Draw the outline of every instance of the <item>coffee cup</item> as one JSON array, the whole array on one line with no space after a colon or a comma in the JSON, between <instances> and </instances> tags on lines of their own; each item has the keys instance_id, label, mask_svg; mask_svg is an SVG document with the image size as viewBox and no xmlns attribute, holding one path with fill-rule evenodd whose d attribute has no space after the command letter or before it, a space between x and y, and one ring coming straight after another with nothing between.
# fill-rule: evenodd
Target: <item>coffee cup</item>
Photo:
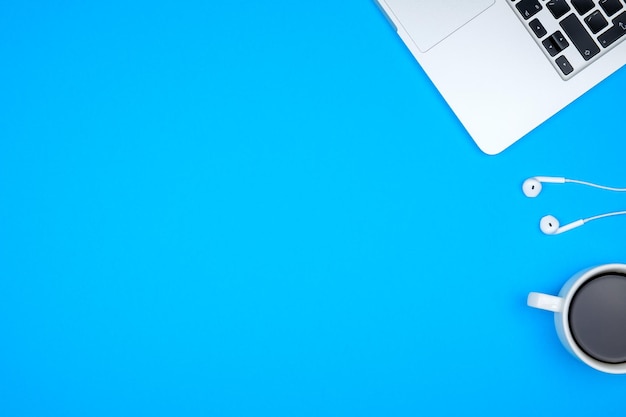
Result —
<instances>
[{"instance_id":1,"label":"coffee cup","mask_svg":"<svg viewBox=\"0 0 626 417\"><path fill-rule=\"evenodd\" d=\"M606 264L581 271L569 279L561 289L558 296L532 292L528 296L527 304L532 307L554 312L555 325L559 338L567 350L580 360L595 369L604 372L614 374L626 374L626 264Z\"/></svg>"}]
</instances>

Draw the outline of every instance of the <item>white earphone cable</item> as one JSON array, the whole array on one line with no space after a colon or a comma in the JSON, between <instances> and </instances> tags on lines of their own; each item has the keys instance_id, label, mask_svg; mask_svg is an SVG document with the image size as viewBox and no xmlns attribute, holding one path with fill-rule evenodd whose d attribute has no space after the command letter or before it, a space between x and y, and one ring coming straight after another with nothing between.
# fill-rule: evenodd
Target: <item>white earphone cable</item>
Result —
<instances>
[{"instance_id":1,"label":"white earphone cable","mask_svg":"<svg viewBox=\"0 0 626 417\"><path fill-rule=\"evenodd\" d=\"M616 212L613 212L595 216L585 219L583 219L583 222L586 223L599 219L609 217L615 216L626 215L626 211L620 211Z\"/></svg>"},{"instance_id":2,"label":"white earphone cable","mask_svg":"<svg viewBox=\"0 0 626 417\"><path fill-rule=\"evenodd\" d=\"M569 183L573 183L587 186L600 189L617 192L626 192L626 188L617 188L604 186L588 182L570 179L565 179L565 182Z\"/></svg>"}]
</instances>

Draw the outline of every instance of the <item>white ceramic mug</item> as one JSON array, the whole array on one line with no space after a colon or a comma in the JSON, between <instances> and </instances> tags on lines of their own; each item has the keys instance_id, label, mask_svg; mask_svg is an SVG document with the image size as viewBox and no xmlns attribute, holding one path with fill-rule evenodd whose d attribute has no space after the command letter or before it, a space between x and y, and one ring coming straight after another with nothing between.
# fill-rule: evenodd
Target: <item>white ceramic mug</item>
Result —
<instances>
[{"instance_id":1,"label":"white ceramic mug","mask_svg":"<svg viewBox=\"0 0 626 417\"><path fill-rule=\"evenodd\" d=\"M571 331L569 318L571 303L578 290L586 283L595 278L606 275L613 274L626 276L626 264L606 264L581 271L568 280L560 291L558 296L554 296L541 293L531 292L528 296L527 304L532 307L554 312L555 324L557 332L562 343L568 351L583 362L595 369L604 372L614 374L622 374L626 373L626 362L620 363L609 363L601 361L587 354L578 344ZM624 302L626 305L626 298Z\"/></svg>"}]
</instances>

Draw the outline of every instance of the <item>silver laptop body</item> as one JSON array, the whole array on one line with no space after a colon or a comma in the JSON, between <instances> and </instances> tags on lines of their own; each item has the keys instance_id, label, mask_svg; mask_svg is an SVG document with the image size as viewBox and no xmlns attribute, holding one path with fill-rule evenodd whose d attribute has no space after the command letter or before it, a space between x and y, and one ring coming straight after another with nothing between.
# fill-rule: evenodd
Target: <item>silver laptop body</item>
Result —
<instances>
[{"instance_id":1,"label":"silver laptop body","mask_svg":"<svg viewBox=\"0 0 626 417\"><path fill-rule=\"evenodd\" d=\"M626 64L626 18L626 0L377 0L400 37L431 79L481 150L488 154L498 154L621 67Z\"/></svg>"}]
</instances>

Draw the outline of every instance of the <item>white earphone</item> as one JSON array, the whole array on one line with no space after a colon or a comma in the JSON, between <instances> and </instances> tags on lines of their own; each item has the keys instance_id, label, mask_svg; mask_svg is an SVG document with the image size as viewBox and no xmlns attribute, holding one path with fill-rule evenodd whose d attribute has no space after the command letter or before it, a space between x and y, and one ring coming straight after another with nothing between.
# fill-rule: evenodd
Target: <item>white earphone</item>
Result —
<instances>
[{"instance_id":1,"label":"white earphone","mask_svg":"<svg viewBox=\"0 0 626 417\"><path fill-rule=\"evenodd\" d=\"M626 188L619 188L609 187L587 182L569 179L562 177L557 177L537 176L525 180L522 186L523 193L530 198L534 198L538 196L542 190L542 183L554 183L558 184L569 183L573 183L615 192L626 192ZM559 222L554 216L550 215L544 216L540 222L540 229L544 234L551 235L560 234L581 226L591 221L607 217L626 215L626 211L618 211L599 215L585 219L581 219L561 227Z\"/></svg>"},{"instance_id":2,"label":"white earphone","mask_svg":"<svg viewBox=\"0 0 626 417\"><path fill-rule=\"evenodd\" d=\"M539 176L535 177L532 177L525 180L522 186L523 192L527 197L534 198L538 196L542 190L542 183L554 183L558 184L571 183L578 184L600 189L616 192L626 192L626 188L617 188L598 185L593 183L559 177Z\"/></svg>"}]
</instances>

